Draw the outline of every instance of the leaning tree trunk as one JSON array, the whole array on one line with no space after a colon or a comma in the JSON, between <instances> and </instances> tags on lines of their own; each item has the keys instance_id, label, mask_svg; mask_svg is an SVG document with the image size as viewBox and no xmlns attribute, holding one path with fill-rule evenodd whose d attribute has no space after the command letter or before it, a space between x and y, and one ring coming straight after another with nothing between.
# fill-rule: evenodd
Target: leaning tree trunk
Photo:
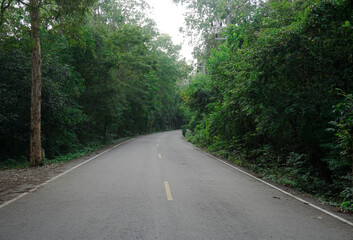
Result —
<instances>
[{"instance_id":1,"label":"leaning tree trunk","mask_svg":"<svg viewBox=\"0 0 353 240\"><path fill-rule=\"evenodd\" d=\"M30 0L30 5L31 33L31 43L32 61L31 76L32 80L31 97L31 115L30 146L30 162L31 166L37 166L42 164L41 137L41 72L41 60L40 37L40 31L39 6L40 0Z\"/></svg>"}]
</instances>

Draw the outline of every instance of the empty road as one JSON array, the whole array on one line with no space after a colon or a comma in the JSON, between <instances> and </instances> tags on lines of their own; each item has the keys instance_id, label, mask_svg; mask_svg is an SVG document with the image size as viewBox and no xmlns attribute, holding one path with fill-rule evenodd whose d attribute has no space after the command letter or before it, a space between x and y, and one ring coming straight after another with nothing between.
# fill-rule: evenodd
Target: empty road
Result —
<instances>
[{"instance_id":1,"label":"empty road","mask_svg":"<svg viewBox=\"0 0 353 240\"><path fill-rule=\"evenodd\" d=\"M125 239L196 240L207 239L211 240L294 239L310 240L315 239L340 240L353 239L353 228L254 179L239 172L199 151L184 140L180 131L173 131L139 137L119 146L75 169L18 200L0 209L0 240L53 239L67 240L74 239Z\"/></svg>"}]
</instances>

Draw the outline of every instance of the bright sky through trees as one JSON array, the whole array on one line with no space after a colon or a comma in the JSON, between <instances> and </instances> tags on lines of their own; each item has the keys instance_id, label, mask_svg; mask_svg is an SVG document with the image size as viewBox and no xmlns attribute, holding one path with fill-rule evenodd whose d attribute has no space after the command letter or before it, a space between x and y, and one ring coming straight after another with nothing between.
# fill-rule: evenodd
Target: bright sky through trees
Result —
<instances>
[{"instance_id":1,"label":"bright sky through trees","mask_svg":"<svg viewBox=\"0 0 353 240\"><path fill-rule=\"evenodd\" d=\"M183 57L185 57L187 61L192 61L192 47L188 43L188 39L183 39L182 33L179 32L179 28L183 26L184 20L183 14L185 10L183 6L174 4L171 0L147 0L147 1L153 9L152 11L153 13L151 17L155 20L159 29L162 33L166 33L172 37L174 44L182 44L182 49L181 53Z\"/></svg>"}]
</instances>

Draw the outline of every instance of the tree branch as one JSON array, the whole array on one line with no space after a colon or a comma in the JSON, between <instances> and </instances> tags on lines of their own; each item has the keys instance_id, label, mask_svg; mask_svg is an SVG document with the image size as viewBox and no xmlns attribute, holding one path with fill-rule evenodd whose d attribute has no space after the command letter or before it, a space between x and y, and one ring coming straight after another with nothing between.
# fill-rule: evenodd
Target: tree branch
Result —
<instances>
[{"instance_id":1,"label":"tree branch","mask_svg":"<svg viewBox=\"0 0 353 240\"><path fill-rule=\"evenodd\" d=\"M9 6L10 8L10 5L13 0L9 0L6 6L5 4L6 0L2 0L1 4L0 19L0 27L1 27L5 20L4 19L4 15L5 11Z\"/></svg>"},{"instance_id":2,"label":"tree branch","mask_svg":"<svg viewBox=\"0 0 353 240\"><path fill-rule=\"evenodd\" d=\"M9 1L5 7L5 4L6 0L3 0L1 4L1 12L3 13L10 5L12 1L13 0L9 0Z\"/></svg>"},{"instance_id":3,"label":"tree branch","mask_svg":"<svg viewBox=\"0 0 353 240\"><path fill-rule=\"evenodd\" d=\"M25 1L20 0L16 0L19 2L23 4L24 4L24 5L29 7L30 5L29 4L24 2Z\"/></svg>"}]
</instances>

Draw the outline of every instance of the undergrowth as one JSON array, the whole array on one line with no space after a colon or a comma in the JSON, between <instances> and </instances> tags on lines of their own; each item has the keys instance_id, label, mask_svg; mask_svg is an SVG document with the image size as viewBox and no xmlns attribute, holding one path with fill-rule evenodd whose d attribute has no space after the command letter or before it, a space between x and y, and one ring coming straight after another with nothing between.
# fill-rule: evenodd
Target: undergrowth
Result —
<instances>
[{"instance_id":1,"label":"undergrowth","mask_svg":"<svg viewBox=\"0 0 353 240\"><path fill-rule=\"evenodd\" d=\"M77 149L76 151L65 154L59 155L52 159L43 158L43 163L44 165L53 164L63 163L71 161L78 158L82 157L100 149L114 143L115 144L117 144L126 140L130 138L127 137L123 138L111 141L111 142L104 144L93 142L87 145ZM29 161L27 157L23 156L20 157L16 159L7 159L6 161L0 162L0 170L11 169L20 169L30 167Z\"/></svg>"}]
</instances>

